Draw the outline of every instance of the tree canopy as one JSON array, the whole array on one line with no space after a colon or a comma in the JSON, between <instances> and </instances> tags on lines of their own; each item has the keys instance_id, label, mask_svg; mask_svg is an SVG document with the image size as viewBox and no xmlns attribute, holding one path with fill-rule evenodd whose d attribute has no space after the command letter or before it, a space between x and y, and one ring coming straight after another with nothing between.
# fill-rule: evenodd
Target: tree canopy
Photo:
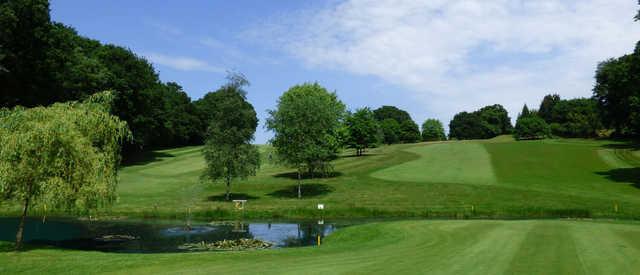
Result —
<instances>
[{"instance_id":1,"label":"tree canopy","mask_svg":"<svg viewBox=\"0 0 640 275\"><path fill-rule=\"evenodd\" d=\"M428 119L423 122L422 127L422 141L437 141L446 140L446 137L442 123L436 119Z\"/></svg>"},{"instance_id":2,"label":"tree canopy","mask_svg":"<svg viewBox=\"0 0 640 275\"><path fill-rule=\"evenodd\" d=\"M345 120L346 129L348 133L346 143L348 147L356 149L356 155L361 156L366 149L374 146L378 143L382 141L382 133L378 122L375 118L373 113L369 108L365 107L366 108L357 109L353 114L348 114Z\"/></svg>"},{"instance_id":3,"label":"tree canopy","mask_svg":"<svg viewBox=\"0 0 640 275\"><path fill-rule=\"evenodd\" d=\"M550 136L551 133L549 125L541 118L535 115L529 115L525 116L520 116L517 120L516 125L514 131L514 136L517 140L530 139L542 139Z\"/></svg>"},{"instance_id":4,"label":"tree canopy","mask_svg":"<svg viewBox=\"0 0 640 275\"><path fill-rule=\"evenodd\" d=\"M538 115L543 119L548 122L550 122L551 121L552 111L555 105L561 100L559 95L557 94L549 94L544 97L542 101L538 110Z\"/></svg>"},{"instance_id":5,"label":"tree canopy","mask_svg":"<svg viewBox=\"0 0 640 275\"><path fill-rule=\"evenodd\" d=\"M145 59L123 47L106 44L81 36L71 27L52 21L49 14L49 3L45 0L0 0L0 107L22 106L26 107L45 106L58 102L84 99L98 91L114 90L115 98L111 112L127 122L133 134L132 143L125 146L126 152L155 147L175 146L200 143L204 134L204 127L197 127L200 123L190 100L174 83L162 83L152 65Z\"/></svg>"},{"instance_id":6,"label":"tree canopy","mask_svg":"<svg viewBox=\"0 0 640 275\"><path fill-rule=\"evenodd\" d=\"M251 144L258 124L256 113L252 105L246 101L246 92L241 88L249 83L243 77L231 76L228 83L215 92L210 93L208 97L215 106L210 109L205 147L203 153L207 166L203 173L203 177L211 181L223 180L226 184L226 200L230 199L231 181L237 178L244 179L255 174L260 165L259 152L257 146Z\"/></svg>"},{"instance_id":7,"label":"tree canopy","mask_svg":"<svg viewBox=\"0 0 640 275\"><path fill-rule=\"evenodd\" d=\"M389 144L401 142L406 143L412 143L420 140L420 131L417 124L412 120L409 113L394 106L383 106L373 111L375 119L381 122L388 119L395 120L398 124L397 128L388 123L384 126L391 126L383 130L384 135L389 135L389 138L384 138L385 143ZM390 132L392 129L396 129L396 132Z\"/></svg>"},{"instance_id":8,"label":"tree canopy","mask_svg":"<svg viewBox=\"0 0 640 275\"><path fill-rule=\"evenodd\" d=\"M113 98L112 93L107 92L93 95L83 102L58 103L48 107L37 107L29 109L18 107L11 110L6 109L0 112L0 183L0 198L18 201L23 204L23 214L16 241L16 248L21 247L24 220L30 206L36 204L45 204L51 208L85 211L112 203L116 197L115 189L117 184L117 168L120 159L119 155L120 143L131 135L126 124L108 113L109 103Z\"/></svg>"},{"instance_id":9,"label":"tree canopy","mask_svg":"<svg viewBox=\"0 0 640 275\"><path fill-rule=\"evenodd\" d=\"M389 118L381 121L380 122L380 126L383 136L383 142L386 144L394 144L399 142L400 140L399 134L400 132L400 124L394 119Z\"/></svg>"},{"instance_id":10,"label":"tree canopy","mask_svg":"<svg viewBox=\"0 0 640 275\"><path fill-rule=\"evenodd\" d=\"M602 112L603 118L606 125L615 129L618 134L625 135L640 135L640 88L640 53L640 49L636 49L636 52L617 58L608 60L599 64L596 73L596 83L594 89L594 97L598 102L599 107Z\"/></svg>"},{"instance_id":11,"label":"tree canopy","mask_svg":"<svg viewBox=\"0 0 640 275\"><path fill-rule=\"evenodd\" d=\"M556 103L552 110L549 123L553 134L564 137L593 137L597 136L597 131L603 128L601 121L600 115L597 108L597 103L594 99L582 98L575 98L577 99L561 100Z\"/></svg>"},{"instance_id":12,"label":"tree canopy","mask_svg":"<svg viewBox=\"0 0 640 275\"><path fill-rule=\"evenodd\" d=\"M271 139L271 143L275 148L275 152L279 160L289 166L296 168L298 176L298 197L301 198L301 176L305 167L312 175L317 168L323 169L330 167L329 162L336 158L341 145L339 134L345 114L345 105L340 101L335 93L329 92L317 83L307 83L294 86L279 97L276 110L269 110L269 117L266 124L268 129L274 132L275 136Z\"/></svg>"},{"instance_id":13,"label":"tree canopy","mask_svg":"<svg viewBox=\"0 0 640 275\"><path fill-rule=\"evenodd\" d=\"M450 137L458 139L483 139L492 138L496 136L511 133L512 127L508 113L499 103L481 108L480 110L470 113L466 112L462 112L455 115L449 125L450 129Z\"/></svg>"},{"instance_id":14,"label":"tree canopy","mask_svg":"<svg viewBox=\"0 0 640 275\"><path fill-rule=\"evenodd\" d=\"M385 105L373 111L374 113L375 118L379 121L381 121L387 119L393 119L400 123L407 120L412 120L409 114L409 113L394 106L387 106Z\"/></svg>"}]
</instances>

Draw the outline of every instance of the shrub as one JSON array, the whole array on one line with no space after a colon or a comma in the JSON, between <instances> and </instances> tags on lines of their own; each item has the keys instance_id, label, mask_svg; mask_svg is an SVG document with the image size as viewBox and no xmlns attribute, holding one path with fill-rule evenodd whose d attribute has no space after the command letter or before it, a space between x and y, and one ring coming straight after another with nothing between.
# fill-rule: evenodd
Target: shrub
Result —
<instances>
[{"instance_id":1,"label":"shrub","mask_svg":"<svg viewBox=\"0 0 640 275\"><path fill-rule=\"evenodd\" d=\"M549 125L541 118L537 116L526 116L518 119L515 129L514 136L517 140L536 139L542 139L550 136L551 130Z\"/></svg>"}]
</instances>

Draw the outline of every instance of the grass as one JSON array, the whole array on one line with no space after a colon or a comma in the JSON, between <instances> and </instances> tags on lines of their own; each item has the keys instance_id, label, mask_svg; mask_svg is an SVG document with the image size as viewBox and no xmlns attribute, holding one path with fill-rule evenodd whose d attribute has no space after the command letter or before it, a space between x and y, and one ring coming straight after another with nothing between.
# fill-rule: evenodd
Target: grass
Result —
<instances>
[{"instance_id":1,"label":"grass","mask_svg":"<svg viewBox=\"0 0 640 275\"><path fill-rule=\"evenodd\" d=\"M368 151L365 157L353 157L350 151L334 162L336 172L327 178L304 179L302 200L295 198L295 181L292 170L267 162L269 147L261 146L265 164L256 177L233 183L233 198L249 199L245 212L235 211L231 202L223 200L224 188L222 184L203 183L198 179L204 164L198 146L148 152L122 168L118 202L111 208L92 215L113 216L182 218L190 212L196 216L213 219L250 218L317 218L316 203L324 203L326 208L324 215L326 219L369 217L412 217L474 219L470 220L416 220L372 223L342 229L327 237L322 247L289 248L264 251L221 253L153 254L121 254L65 250L49 247L30 247L23 253L10 252L12 243L0 243L0 274L33 273L289 273L299 274L342 273L356 274L401 272L414 274L436 273L473 274L631 274L640 269L640 224L632 221L524 220L484 220L480 218L543 218L564 217L640 219L640 153L634 145L620 142L572 139L515 142L506 136L494 140L414 144L385 146ZM1 215L17 215L19 207L5 203L0 210ZM31 214L42 215L42 209L35 208Z\"/></svg>"},{"instance_id":2,"label":"grass","mask_svg":"<svg viewBox=\"0 0 640 275\"><path fill-rule=\"evenodd\" d=\"M324 246L272 250L222 253L213 252L173 254L121 254L94 252L66 251L50 248L34 248L22 253L0 252L0 273L6 274L29 273L75 273L79 274L94 273L163 274L167 273L208 274L212 273L231 274L253 274L257 273L280 274L367 274L376 273L423 274L427 273L440 274L634 274L640 267L640 227L636 224L603 222L547 220L507 221L468 220L464 221L408 221L375 223L351 227L338 231L326 238Z\"/></svg>"},{"instance_id":3,"label":"grass","mask_svg":"<svg viewBox=\"0 0 640 275\"><path fill-rule=\"evenodd\" d=\"M98 216L117 216L183 218L189 211L197 217L216 219L231 219L239 217L267 219L290 218L317 218L320 214L316 209L316 203L325 203L324 218L389 217L510 218L596 217L636 219L640 217L640 156L634 146L625 143L592 140L566 139L516 142L507 137L500 137L493 140L395 145L371 149L362 157L353 157L350 151L334 162L335 172L330 178L304 179L302 201L295 197L296 180L292 170L268 162L268 146L261 147L265 163L257 175L246 181L235 181L232 186L232 198L248 200L245 212L236 211L231 203L223 200L224 184L202 183L199 177L204 164L199 147L187 147L151 152L128 164L120 171L119 201L111 208L91 215ZM16 215L20 209L14 205L6 205L0 212L4 215ZM42 216L42 209L35 207L31 213Z\"/></svg>"},{"instance_id":4,"label":"grass","mask_svg":"<svg viewBox=\"0 0 640 275\"><path fill-rule=\"evenodd\" d=\"M461 142L459 143L441 143L428 146L418 146L406 149L406 151L419 155L418 159L383 169L372 174L374 177L392 181L407 182L428 182L451 183L478 184L494 184L497 180L495 176L491 162L491 156L481 142Z\"/></svg>"}]
</instances>

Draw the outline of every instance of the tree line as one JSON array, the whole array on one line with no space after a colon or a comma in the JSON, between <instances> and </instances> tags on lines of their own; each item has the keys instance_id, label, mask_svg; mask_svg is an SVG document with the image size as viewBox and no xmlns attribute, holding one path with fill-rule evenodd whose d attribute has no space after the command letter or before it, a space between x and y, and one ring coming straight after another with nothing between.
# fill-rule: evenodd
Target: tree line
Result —
<instances>
[{"instance_id":1,"label":"tree line","mask_svg":"<svg viewBox=\"0 0 640 275\"><path fill-rule=\"evenodd\" d=\"M151 64L144 58L123 47L104 43L81 36L73 28L60 23L51 21L48 0L9 0L0 2L0 107L22 106L27 107L46 106L59 102L85 99L95 93L106 90L111 90L115 92L111 112L128 123L134 137L125 145L125 153L158 147L167 147L203 143L210 105L206 98L193 102L179 84L172 82L164 83L160 81L157 73Z\"/></svg>"}]
</instances>

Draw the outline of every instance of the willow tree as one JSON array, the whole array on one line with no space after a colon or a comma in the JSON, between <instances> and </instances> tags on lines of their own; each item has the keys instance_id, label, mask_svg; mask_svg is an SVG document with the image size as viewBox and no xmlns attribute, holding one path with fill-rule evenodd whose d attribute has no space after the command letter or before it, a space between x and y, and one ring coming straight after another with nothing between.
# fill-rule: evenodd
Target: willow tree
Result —
<instances>
[{"instance_id":1,"label":"willow tree","mask_svg":"<svg viewBox=\"0 0 640 275\"><path fill-rule=\"evenodd\" d=\"M296 168L298 181L298 198L302 197L301 184L302 173L306 167L311 174L317 169L327 170L330 165L330 161L336 158L341 145L339 134L345 114L345 105L340 101L335 93L331 93L317 83L312 84L308 83L292 87L279 98L276 110L270 110L266 126L276 134L271 142L275 149L278 160L291 167Z\"/></svg>"},{"instance_id":2,"label":"willow tree","mask_svg":"<svg viewBox=\"0 0 640 275\"><path fill-rule=\"evenodd\" d=\"M203 154L207 164L202 177L214 182L221 180L226 184L225 200L230 200L231 181L237 178L244 179L255 174L260 164L259 152L257 146L251 144L258 124L258 120L254 108L246 99L246 93L242 87L250 83L240 74L232 74L228 77L229 82L218 90L205 96L211 105L208 114L209 118L205 144Z\"/></svg>"},{"instance_id":3,"label":"willow tree","mask_svg":"<svg viewBox=\"0 0 640 275\"><path fill-rule=\"evenodd\" d=\"M121 141L132 136L125 123L108 113L113 96L111 92L104 92L92 96L83 102L58 103L48 107L39 107L28 109L17 107L11 110L5 109L0 113L0 199L16 201L22 205L22 214L16 236L16 250L20 249L22 244L25 219L31 206L42 204L52 209L86 211L110 204L116 199L117 169L120 158L119 154Z\"/></svg>"}]
</instances>

